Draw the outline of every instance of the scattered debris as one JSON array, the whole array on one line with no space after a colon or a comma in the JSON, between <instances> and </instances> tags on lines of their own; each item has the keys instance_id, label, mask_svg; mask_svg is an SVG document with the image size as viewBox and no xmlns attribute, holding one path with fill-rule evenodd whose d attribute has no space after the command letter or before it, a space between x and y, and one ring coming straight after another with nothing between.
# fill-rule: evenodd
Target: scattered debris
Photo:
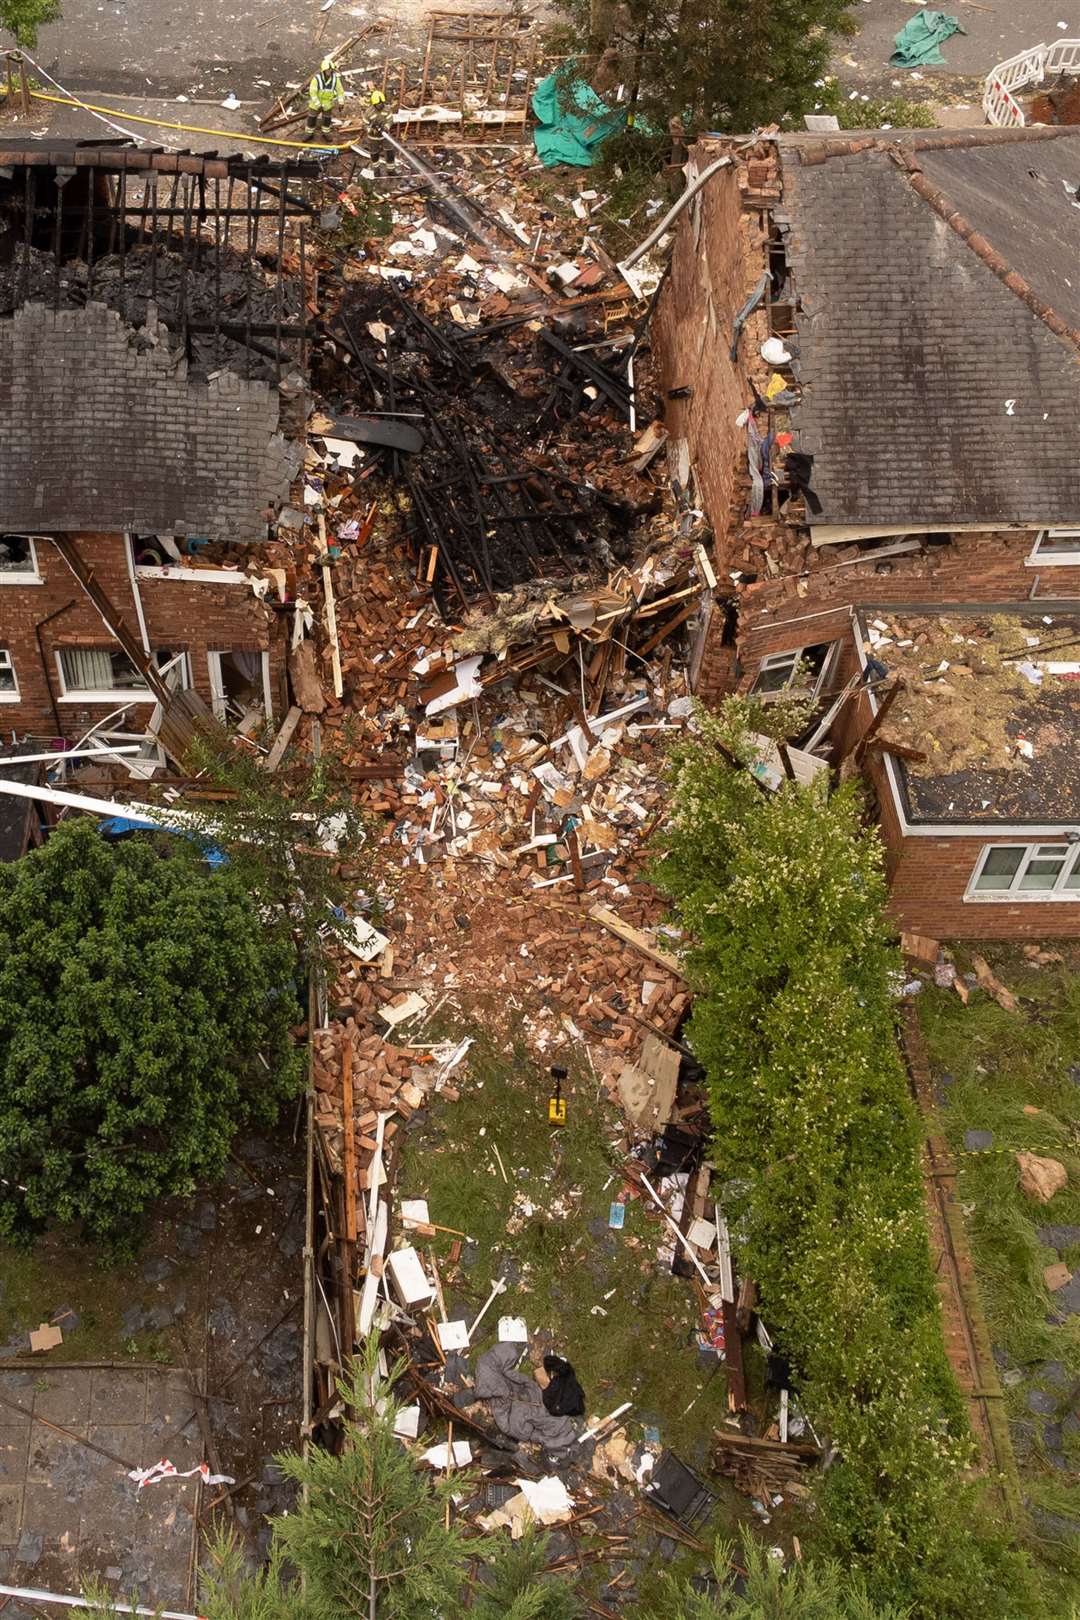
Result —
<instances>
[{"instance_id":1,"label":"scattered debris","mask_svg":"<svg viewBox=\"0 0 1080 1620\"><path fill-rule=\"evenodd\" d=\"M1016 1158L1020 1174L1020 1186L1026 1196L1040 1203L1047 1203L1068 1184L1068 1173L1065 1166L1058 1160L1018 1151Z\"/></svg>"}]
</instances>

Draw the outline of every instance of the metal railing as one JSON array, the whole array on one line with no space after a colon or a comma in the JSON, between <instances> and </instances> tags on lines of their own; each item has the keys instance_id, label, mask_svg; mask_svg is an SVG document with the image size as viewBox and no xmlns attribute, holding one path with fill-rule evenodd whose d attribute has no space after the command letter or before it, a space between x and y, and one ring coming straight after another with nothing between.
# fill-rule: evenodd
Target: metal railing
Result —
<instances>
[{"instance_id":1,"label":"metal railing","mask_svg":"<svg viewBox=\"0 0 1080 1620\"><path fill-rule=\"evenodd\" d=\"M1049 46L1041 43L997 65L986 78L982 102L984 115L989 124L999 127L1023 127L1027 121L1014 92L1018 89L1043 82L1046 77L1061 73L1080 75L1080 39L1062 39Z\"/></svg>"}]
</instances>

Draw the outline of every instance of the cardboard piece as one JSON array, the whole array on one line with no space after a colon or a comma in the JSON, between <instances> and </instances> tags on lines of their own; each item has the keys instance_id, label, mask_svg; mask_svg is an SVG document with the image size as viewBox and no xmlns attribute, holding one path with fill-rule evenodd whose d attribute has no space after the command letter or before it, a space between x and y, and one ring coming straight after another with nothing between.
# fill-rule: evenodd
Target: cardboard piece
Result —
<instances>
[{"instance_id":1,"label":"cardboard piece","mask_svg":"<svg viewBox=\"0 0 1080 1620\"><path fill-rule=\"evenodd\" d=\"M394 1431L395 1435L401 1438L414 1439L418 1437L420 1416L420 1409L419 1404L403 1408L398 1412L395 1420Z\"/></svg>"},{"instance_id":2,"label":"cardboard piece","mask_svg":"<svg viewBox=\"0 0 1080 1620\"><path fill-rule=\"evenodd\" d=\"M422 1455L422 1460L437 1469L446 1469L451 1464L450 1447L445 1443L432 1447ZM459 1468L468 1466L472 1459L471 1447L467 1441L454 1441L452 1445L452 1467Z\"/></svg>"},{"instance_id":3,"label":"cardboard piece","mask_svg":"<svg viewBox=\"0 0 1080 1620\"><path fill-rule=\"evenodd\" d=\"M650 1135L669 1121L675 1102L680 1061L680 1053L656 1035L650 1034L645 1038L636 1063L624 1065L618 1079L618 1089L621 1105L635 1130Z\"/></svg>"},{"instance_id":4,"label":"cardboard piece","mask_svg":"<svg viewBox=\"0 0 1080 1620\"><path fill-rule=\"evenodd\" d=\"M47 1323L42 1323L37 1330L31 1330L29 1337L31 1351L35 1353L44 1352L57 1347L63 1342L63 1335L60 1328Z\"/></svg>"},{"instance_id":5,"label":"cardboard piece","mask_svg":"<svg viewBox=\"0 0 1080 1620\"><path fill-rule=\"evenodd\" d=\"M377 930L361 916L356 916L349 925L346 932L338 937L346 950L363 962L371 962L381 955L389 943L388 938Z\"/></svg>"},{"instance_id":6,"label":"cardboard piece","mask_svg":"<svg viewBox=\"0 0 1080 1620\"><path fill-rule=\"evenodd\" d=\"M505 1316L499 1318L498 1329L498 1342L528 1343L528 1328L524 1318Z\"/></svg>"},{"instance_id":7,"label":"cardboard piece","mask_svg":"<svg viewBox=\"0 0 1080 1620\"><path fill-rule=\"evenodd\" d=\"M400 1003L383 1005L379 1010L379 1017L391 1028L427 1010L428 1004L424 998L415 992L410 992Z\"/></svg>"},{"instance_id":8,"label":"cardboard piece","mask_svg":"<svg viewBox=\"0 0 1080 1620\"><path fill-rule=\"evenodd\" d=\"M469 1336L467 1323L462 1320L444 1322L436 1324L440 1347L444 1354L454 1351L463 1351L469 1349Z\"/></svg>"}]
</instances>

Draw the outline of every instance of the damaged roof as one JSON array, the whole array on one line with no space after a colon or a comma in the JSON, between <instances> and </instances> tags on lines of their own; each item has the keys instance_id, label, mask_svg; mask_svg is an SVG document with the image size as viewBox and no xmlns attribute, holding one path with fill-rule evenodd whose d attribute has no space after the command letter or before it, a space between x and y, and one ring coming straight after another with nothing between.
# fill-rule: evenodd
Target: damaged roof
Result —
<instances>
[{"instance_id":1,"label":"damaged roof","mask_svg":"<svg viewBox=\"0 0 1080 1620\"><path fill-rule=\"evenodd\" d=\"M881 734L924 753L924 761L897 760L910 820L915 822L1066 823L1080 820L1080 758L1075 741L1080 732L1080 613L1024 613L1002 609L991 611L960 606L936 610L925 607L866 610L861 615L864 646L902 686L886 718Z\"/></svg>"},{"instance_id":2,"label":"damaged roof","mask_svg":"<svg viewBox=\"0 0 1080 1620\"><path fill-rule=\"evenodd\" d=\"M90 303L83 309L51 309L27 303L0 325L0 532L96 531L177 534L253 543L266 538L268 504L286 502L301 459L300 449L280 432L277 388L222 370L204 382L189 377L187 361L170 346L164 326L134 330L104 304Z\"/></svg>"},{"instance_id":3,"label":"damaged roof","mask_svg":"<svg viewBox=\"0 0 1080 1620\"><path fill-rule=\"evenodd\" d=\"M912 524L943 529L960 522L1070 526L1080 523L1080 490L1076 478L1080 433L1080 129L926 132L839 140L782 137L783 203L774 215L783 230L799 304L795 372L804 392L792 412L798 448L814 456L812 486L822 504L821 524Z\"/></svg>"}]
</instances>

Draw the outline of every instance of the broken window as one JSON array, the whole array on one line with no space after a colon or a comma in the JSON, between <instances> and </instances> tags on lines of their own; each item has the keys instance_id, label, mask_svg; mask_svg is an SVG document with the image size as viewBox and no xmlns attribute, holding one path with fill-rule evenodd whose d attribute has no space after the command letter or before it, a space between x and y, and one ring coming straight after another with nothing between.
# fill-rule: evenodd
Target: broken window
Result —
<instances>
[{"instance_id":1,"label":"broken window","mask_svg":"<svg viewBox=\"0 0 1080 1620\"><path fill-rule=\"evenodd\" d=\"M1071 899L1080 896L1080 844L1009 844L984 846L968 892L973 896L1014 898L1019 895L1046 897L1063 894Z\"/></svg>"},{"instance_id":2,"label":"broken window","mask_svg":"<svg viewBox=\"0 0 1080 1620\"><path fill-rule=\"evenodd\" d=\"M1076 528L1045 529L1038 533L1029 561L1052 565L1072 564L1080 566L1080 529Z\"/></svg>"},{"instance_id":3,"label":"broken window","mask_svg":"<svg viewBox=\"0 0 1080 1620\"><path fill-rule=\"evenodd\" d=\"M144 675L118 646L105 647L64 648L57 655L64 696L84 696L88 694L101 694L107 697L117 694L148 692L148 686ZM158 669L173 666L165 673L169 686L182 686L185 657L166 650L157 650L153 656Z\"/></svg>"},{"instance_id":4,"label":"broken window","mask_svg":"<svg viewBox=\"0 0 1080 1620\"><path fill-rule=\"evenodd\" d=\"M264 719L270 719L268 658L266 653L259 650L230 649L209 651L208 656L209 670L214 712L222 719L229 713L243 717L257 712Z\"/></svg>"},{"instance_id":5,"label":"broken window","mask_svg":"<svg viewBox=\"0 0 1080 1620\"><path fill-rule=\"evenodd\" d=\"M10 651L6 648L0 646L0 701L10 701L19 697L18 687Z\"/></svg>"},{"instance_id":6,"label":"broken window","mask_svg":"<svg viewBox=\"0 0 1080 1620\"><path fill-rule=\"evenodd\" d=\"M0 583L35 581L39 579L34 543L30 536L19 534L0 534Z\"/></svg>"},{"instance_id":7,"label":"broken window","mask_svg":"<svg viewBox=\"0 0 1080 1620\"><path fill-rule=\"evenodd\" d=\"M797 648L787 652L766 655L762 660L751 691L753 695L766 697L784 690L807 692L815 698L824 690L839 657L840 642L826 642Z\"/></svg>"}]
</instances>

